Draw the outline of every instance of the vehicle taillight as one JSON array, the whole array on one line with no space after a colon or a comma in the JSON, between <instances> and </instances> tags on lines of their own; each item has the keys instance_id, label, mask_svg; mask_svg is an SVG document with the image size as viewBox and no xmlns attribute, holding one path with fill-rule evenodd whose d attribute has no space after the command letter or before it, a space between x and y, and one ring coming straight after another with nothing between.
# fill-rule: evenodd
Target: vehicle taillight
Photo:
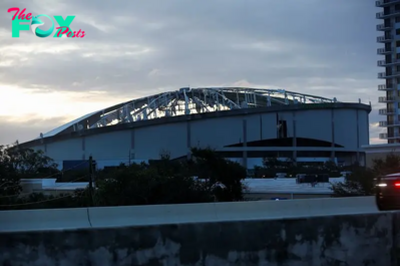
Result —
<instances>
[{"instance_id":1,"label":"vehicle taillight","mask_svg":"<svg viewBox=\"0 0 400 266\"><path fill-rule=\"evenodd\" d=\"M395 187L400 187L400 182L397 182L393 185L395 185Z\"/></svg>"}]
</instances>

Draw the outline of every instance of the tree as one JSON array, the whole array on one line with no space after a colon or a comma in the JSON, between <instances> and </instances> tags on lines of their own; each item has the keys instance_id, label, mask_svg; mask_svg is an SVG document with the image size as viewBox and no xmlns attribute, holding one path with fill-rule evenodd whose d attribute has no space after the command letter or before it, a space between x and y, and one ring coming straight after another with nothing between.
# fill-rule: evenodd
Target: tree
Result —
<instances>
[{"instance_id":1,"label":"tree","mask_svg":"<svg viewBox=\"0 0 400 266\"><path fill-rule=\"evenodd\" d=\"M390 153L383 159L377 159L373 160L373 171L378 175L386 175L388 174L400 172L400 156Z\"/></svg>"},{"instance_id":2,"label":"tree","mask_svg":"<svg viewBox=\"0 0 400 266\"><path fill-rule=\"evenodd\" d=\"M49 175L53 174L58 173L57 166L54 162L50 157L46 156L42 150L35 150L28 148L22 148L17 145L7 148L7 152L11 163L13 168L17 171L20 178L30 178L43 177L43 175Z\"/></svg>"},{"instance_id":3,"label":"tree","mask_svg":"<svg viewBox=\"0 0 400 266\"><path fill-rule=\"evenodd\" d=\"M45 156L42 151L36 151L32 149L28 149L20 148L17 143L9 146L0 146L0 200L2 204L9 204L16 201L22 189L19 181L23 178L34 178L39 176L41 177L49 171L53 172L56 171L56 165L51 158Z\"/></svg>"},{"instance_id":4,"label":"tree","mask_svg":"<svg viewBox=\"0 0 400 266\"><path fill-rule=\"evenodd\" d=\"M99 173L96 183L97 187L94 198L97 206L139 205L156 204L190 203L211 202L215 200L224 201L241 200L243 197L242 193L243 189L242 181L246 176L246 170L239 164L226 160L209 149L192 149L192 161L176 161L170 160L169 156L162 156L161 160L150 161L149 164L133 164L129 166L122 166L113 171L103 172Z\"/></svg>"},{"instance_id":5,"label":"tree","mask_svg":"<svg viewBox=\"0 0 400 266\"><path fill-rule=\"evenodd\" d=\"M241 181L246 177L246 170L239 164L225 159L210 149L203 150L193 149L193 160L187 161L170 160L169 156L164 156L159 160L155 160L148 163L134 164L128 166L124 165L110 169L103 170L96 173L96 189L92 195L88 188L77 190L72 194L55 196L50 196L39 193L31 194L25 197L12 197L13 201L8 207L1 203L0 209L24 209L82 207L91 206L92 198L96 206L110 206L189 203L242 200L244 187ZM2 149L3 164L0 164L0 174L8 178L15 177L18 185L20 177L37 173L39 168L51 164L52 160L45 157L43 153L27 150L12 150Z\"/></svg>"},{"instance_id":6,"label":"tree","mask_svg":"<svg viewBox=\"0 0 400 266\"><path fill-rule=\"evenodd\" d=\"M336 197L360 196L371 196L374 192L374 178L376 177L376 173L371 169L366 168L362 167L358 167L360 168L354 170L348 177L346 177L344 182L339 182L335 184L331 184L331 189L333 192L333 196Z\"/></svg>"},{"instance_id":7,"label":"tree","mask_svg":"<svg viewBox=\"0 0 400 266\"><path fill-rule=\"evenodd\" d=\"M278 160L278 158L276 157L267 157L269 158L264 158L263 163L264 167L273 170L278 170L283 168L284 164L282 161Z\"/></svg>"},{"instance_id":8,"label":"tree","mask_svg":"<svg viewBox=\"0 0 400 266\"><path fill-rule=\"evenodd\" d=\"M193 170L193 174L199 178L206 181L207 186L214 191L217 201L235 201L243 199L243 194L244 186L241 182L246 178L247 174L246 169L239 164L225 159L214 151L210 149L204 149L192 148L192 154L193 162L191 165Z\"/></svg>"},{"instance_id":9,"label":"tree","mask_svg":"<svg viewBox=\"0 0 400 266\"><path fill-rule=\"evenodd\" d=\"M100 173L95 195L95 205L100 206L141 205L156 204L191 203L208 202L212 201L212 194L206 187L204 183L194 180L188 173L187 167L177 162L172 162L167 158L163 158L159 161L148 164L133 164L129 166L124 166L107 173Z\"/></svg>"},{"instance_id":10,"label":"tree","mask_svg":"<svg viewBox=\"0 0 400 266\"><path fill-rule=\"evenodd\" d=\"M286 173L287 176L294 176L299 173L302 173L303 171L301 164L297 163L297 162L294 158L290 157L288 157L284 160L280 160L276 157L270 157L268 158L264 158L263 163L264 169L263 169L266 174L270 177L275 177L277 173L282 172L282 173Z\"/></svg>"},{"instance_id":11,"label":"tree","mask_svg":"<svg viewBox=\"0 0 400 266\"><path fill-rule=\"evenodd\" d=\"M379 159L373 160L373 165L371 169L359 166L358 167L354 166L352 169L352 173L346 178L344 182L340 182L332 185L331 189L332 189L334 197L351 196L366 196L373 195L375 188L375 183L374 179L381 175L386 175L392 173L400 172L400 157L394 154L389 154L383 159Z\"/></svg>"},{"instance_id":12,"label":"tree","mask_svg":"<svg viewBox=\"0 0 400 266\"><path fill-rule=\"evenodd\" d=\"M334 172L338 172L339 170L339 168L336 163L332 160L329 160L325 162L323 166L323 169L330 173Z\"/></svg>"},{"instance_id":13,"label":"tree","mask_svg":"<svg viewBox=\"0 0 400 266\"><path fill-rule=\"evenodd\" d=\"M13 167L12 163L12 159L8 153L7 147L3 146L0 146L0 201L2 204L10 202L14 195L18 195L22 189L20 185L20 179L15 168Z\"/></svg>"}]
</instances>

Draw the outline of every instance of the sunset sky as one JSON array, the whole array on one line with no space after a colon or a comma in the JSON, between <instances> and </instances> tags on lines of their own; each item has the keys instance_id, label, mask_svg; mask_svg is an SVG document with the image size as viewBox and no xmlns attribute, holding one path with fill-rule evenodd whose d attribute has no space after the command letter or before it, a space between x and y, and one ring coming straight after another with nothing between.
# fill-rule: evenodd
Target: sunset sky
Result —
<instances>
[{"instance_id":1,"label":"sunset sky","mask_svg":"<svg viewBox=\"0 0 400 266\"><path fill-rule=\"evenodd\" d=\"M329 97L335 97L340 101L357 101L360 97L363 103L371 102L374 109L370 115L371 127L371 143L378 143L378 134L385 131L377 126L378 121L386 118L378 115L378 96L385 96L377 91L377 86L384 82L375 78L380 70L375 62L380 58L375 54L378 47L375 13L379 11L374 5L374 1L358 0L288 0L282 1L262 0L189 0L71 1L42 0L38 1L1 0L0 5L0 94L0 145L16 141L24 142L87 113L124 101L138 97L189 86L230 86L235 85L277 88ZM25 13L69 16L76 15L71 25L72 30L83 30L87 35L82 38L38 38L30 31L21 31L20 38L11 38L11 19L13 14L6 12L11 7L27 8Z\"/></svg>"}]
</instances>

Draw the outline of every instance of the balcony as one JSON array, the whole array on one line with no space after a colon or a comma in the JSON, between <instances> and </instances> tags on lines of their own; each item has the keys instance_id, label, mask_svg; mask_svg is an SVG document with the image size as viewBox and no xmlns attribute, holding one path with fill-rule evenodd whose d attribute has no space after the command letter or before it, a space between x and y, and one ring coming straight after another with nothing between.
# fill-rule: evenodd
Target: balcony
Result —
<instances>
[{"instance_id":1,"label":"balcony","mask_svg":"<svg viewBox=\"0 0 400 266\"><path fill-rule=\"evenodd\" d=\"M380 133L379 135L379 139L387 139L388 138L388 134L386 133Z\"/></svg>"},{"instance_id":2,"label":"balcony","mask_svg":"<svg viewBox=\"0 0 400 266\"><path fill-rule=\"evenodd\" d=\"M377 30L379 31L383 31L390 30L392 27L392 25L385 26L387 25L384 24L378 24L376 27Z\"/></svg>"},{"instance_id":3,"label":"balcony","mask_svg":"<svg viewBox=\"0 0 400 266\"><path fill-rule=\"evenodd\" d=\"M395 77L400 76L400 72L394 71L394 72L387 74L386 72L382 72L378 73L378 78L381 79L385 79Z\"/></svg>"},{"instance_id":4,"label":"balcony","mask_svg":"<svg viewBox=\"0 0 400 266\"><path fill-rule=\"evenodd\" d=\"M384 12L380 12L376 13L376 19L381 19L385 16Z\"/></svg>"},{"instance_id":5,"label":"balcony","mask_svg":"<svg viewBox=\"0 0 400 266\"><path fill-rule=\"evenodd\" d=\"M381 79L385 79L387 77L386 72L381 72L379 73L378 74L378 78Z\"/></svg>"},{"instance_id":6,"label":"balcony","mask_svg":"<svg viewBox=\"0 0 400 266\"><path fill-rule=\"evenodd\" d=\"M393 40L393 36L389 35L390 36L378 36L377 38L377 42L382 43L391 42Z\"/></svg>"},{"instance_id":7,"label":"balcony","mask_svg":"<svg viewBox=\"0 0 400 266\"><path fill-rule=\"evenodd\" d=\"M378 60L377 62L377 66L386 66L387 65L385 60Z\"/></svg>"},{"instance_id":8,"label":"balcony","mask_svg":"<svg viewBox=\"0 0 400 266\"><path fill-rule=\"evenodd\" d=\"M376 18L379 19L384 19L397 16L400 15L400 10L395 10L390 12L385 14L386 13L380 12L376 13Z\"/></svg>"},{"instance_id":9,"label":"balcony","mask_svg":"<svg viewBox=\"0 0 400 266\"><path fill-rule=\"evenodd\" d=\"M378 100L379 103L396 102L400 102L400 97L396 96L391 96L387 97L379 97Z\"/></svg>"},{"instance_id":10,"label":"balcony","mask_svg":"<svg viewBox=\"0 0 400 266\"><path fill-rule=\"evenodd\" d=\"M380 12L376 13L376 18L379 19L384 19L389 18L391 17L400 15L400 10L395 10L385 14L384 12Z\"/></svg>"},{"instance_id":11,"label":"balcony","mask_svg":"<svg viewBox=\"0 0 400 266\"><path fill-rule=\"evenodd\" d=\"M377 7L383 7L388 6L395 3L400 3L400 0L377 0L379 1L375 1L376 8Z\"/></svg>"},{"instance_id":12,"label":"balcony","mask_svg":"<svg viewBox=\"0 0 400 266\"><path fill-rule=\"evenodd\" d=\"M382 115L391 115L396 113L396 110L392 108L390 109L385 108L383 109L379 109L379 114Z\"/></svg>"},{"instance_id":13,"label":"balcony","mask_svg":"<svg viewBox=\"0 0 400 266\"><path fill-rule=\"evenodd\" d=\"M379 127L400 127L400 121L379 121Z\"/></svg>"},{"instance_id":14,"label":"balcony","mask_svg":"<svg viewBox=\"0 0 400 266\"><path fill-rule=\"evenodd\" d=\"M379 136L380 139L392 139L399 138L400 136L400 134L396 132L396 133L389 137L389 134L387 133L380 133Z\"/></svg>"},{"instance_id":15,"label":"balcony","mask_svg":"<svg viewBox=\"0 0 400 266\"><path fill-rule=\"evenodd\" d=\"M392 53L392 50L391 49L387 50L384 48L378 48L377 50L377 54L382 55L388 54Z\"/></svg>"},{"instance_id":16,"label":"balcony","mask_svg":"<svg viewBox=\"0 0 400 266\"><path fill-rule=\"evenodd\" d=\"M391 60L388 62L385 61L387 60L378 60L377 62L377 66L381 66L384 67L389 66L396 65L400 64L400 60L398 60L394 59L392 62Z\"/></svg>"},{"instance_id":17,"label":"balcony","mask_svg":"<svg viewBox=\"0 0 400 266\"><path fill-rule=\"evenodd\" d=\"M378 85L378 91L391 91L395 89L392 87L388 87L384 84L380 84L382 85ZM392 84L391 86L393 86Z\"/></svg>"}]
</instances>

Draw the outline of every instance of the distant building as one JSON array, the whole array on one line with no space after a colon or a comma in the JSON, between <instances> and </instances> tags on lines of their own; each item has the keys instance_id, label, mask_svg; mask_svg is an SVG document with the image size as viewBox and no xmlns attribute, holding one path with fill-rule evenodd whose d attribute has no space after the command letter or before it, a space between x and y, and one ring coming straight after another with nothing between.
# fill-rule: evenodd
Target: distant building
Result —
<instances>
[{"instance_id":1,"label":"distant building","mask_svg":"<svg viewBox=\"0 0 400 266\"><path fill-rule=\"evenodd\" d=\"M173 160L190 156L191 147L212 148L227 158L241 162L245 166L252 169L254 165L261 165L263 158L267 157L290 158L298 162L323 162L333 160L340 164L350 164L356 162L365 163L365 153L361 146L369 144L369 122L368 117L372 106L358 102L352 103L339 102L335 99L331 99L282 90L243 88L182 88L182 89L149 96L123 103L91 113L55 129L34 140L19 145L42 150L62 166L65 160L87 160L91 155L99 168L118 164L159 159L161 153L168 153Z\"/></svg>"},{"instance_id":2,"label":"distant building","mask_svg":"<svg viewBox=\"0 0 400 266\"><path fill-rule=\"evenodd\" d=\"M378 90L383 92L387 95L379 97L379 103L386 103L386 108L379 109L379 113L387 118L383 121L379 121L379 126L382 127L387 128L387 132L379 135L379 139L387 139L388 143L400 143L400 83L400 0L381 0L379 1L375 1L377 7L381 7L383 11L376 14L376 19L382 19L383 23L377 25L377 30L383 32L383 35L377 37L377 42L382 43L383 48L378 48L377 53L384 56L384 60L379 60L377 65L385 68L383 72L378 73L378 78L384 80L384 83L378 86Z\"/></svg>"},{"instance_id":3,"label":"distant building","mask_svg":"<svg viewBox=\"0 0 400 266\"><path fill-rule=\"evenodd\" d=\"M394 154L400 156L400 144L394 143L390 144L381 144L369 145L363 146L364 149L366 153L366 166L368 167L372 167L373 165L373 161L376 159L385 159L387 155L392 154Z\"/></svg>"},{"instance_id":4,"label":"distant building","mask_svg":"<svg viewBox=\"0 0 400 266\"><path fill-rule=\"evenodd\" d=\"M382 44L383 48L378 48L377 53L384 56L384 60L378 60L377 65L384 68L383 72L378 73L378 78L384 80L384 83L378 86L378 90L383 92L387 95L379 97L378 102L386 104L386 108L379 109L379 114L385 116L385 120L379 122L379 126L387 129L385 133L379 133L379 139L386 139L388 144L368 145L364 146L366 153L366 165L372 167L374 159L384 159L388 154L393 153L400 155L400 0L381 0L375 1L375 5L384 9L376 14L376 18L384 22L377 25L377 30L383 33L382 35L377 37L377 42Z\"/></svg>"}]
</instances>

